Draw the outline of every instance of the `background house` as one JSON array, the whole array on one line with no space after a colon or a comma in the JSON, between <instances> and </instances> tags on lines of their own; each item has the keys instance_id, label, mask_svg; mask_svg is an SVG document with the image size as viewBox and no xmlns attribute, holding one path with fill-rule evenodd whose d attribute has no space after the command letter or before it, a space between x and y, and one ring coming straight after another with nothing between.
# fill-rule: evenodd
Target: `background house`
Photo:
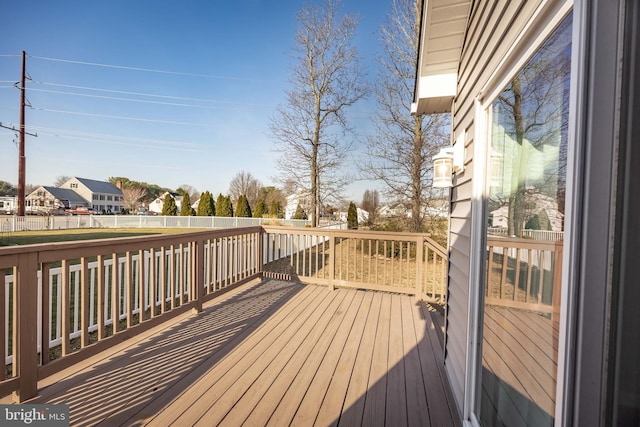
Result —
<instances>
[{"instance_id":1,"label":"background house","mask_svg":"<svg viewBox=\"0 0 640 427\"><path fill-rule=\"evenodd\" d=\"M0 214L14 214L17 210L17 196L9 195L0 195Z\"/></svg>"},{"instance_id":2,"label":"background house","mask_svg":"<svg viewBox=\"0 0 640 427\"><path fill-rule=\"evenodd\" d=\"M311 219L313 213L311 207L311 197L308 191L299 190L286 197L285 215L285 219L292 219L294 216L298 205L300 205L307 215L308 218Z\"/></svg>"},{"instance_id":3,"label":"background house","mask_svg":"<svg viewBox=\"0 0 640 427\"><path fill-rule=\"evenodd\" d=\"M369 212L366 211L358 207L356 208L357 212L357 218L358 224L366 224L369 219ZM337 213L338 220L345 223L347 222L348 215L348 211L341 211Z\"/></svg>"},{"instance_id":4,"label":"background house","mask_svg":"<svg viewBox=\"0 0 640 427\"><path fill-rule=\"evenodd\" d=\"M114 185L108 182L83 178L73 177L59 187L73 190L89 203L89 207L100 212L118 214L124 209L124 199L122 191Z\"/></svg>"},{"instance_id":5,"label":"background house","mask_svg":"<svg viewBox=\"0 0 640 427\"><path fill-rule=\"evenodd\" d=\"M67 188L63 188L46 186L41 186L25 197L25 211L29 214L38 214L49 215L64 214L64 209L90 208L89 201L85 199L73 190Z\"/></svg>"},{"instance_id":6,"label":"background house","mask_svg":"<svg viewBox=\"0 0 640 427\"><path fill-rule=\"evenodd\" d=\"M180 212L183 197L177 193L170 192L166 192L162 194L157 198L149 203L148 211L153 214L157 215L161 215L166 195L170 195L175 201L177 208L178 212Z\"/></svg>"}]
</instances>

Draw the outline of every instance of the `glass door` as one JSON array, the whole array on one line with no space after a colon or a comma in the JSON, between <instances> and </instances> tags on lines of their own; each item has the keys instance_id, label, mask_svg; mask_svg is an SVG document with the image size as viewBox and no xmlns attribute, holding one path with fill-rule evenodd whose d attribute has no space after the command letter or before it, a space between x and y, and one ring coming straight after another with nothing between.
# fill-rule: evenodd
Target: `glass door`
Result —
<instances>
[{"instance_id":1,"label":"glass door","mask_svg":"<svg viewBox=\"0 0 640 427\"><path fill-rule=\"evenodd\" d=\"M481 424L488 426L552 426L555 417L561 279L567 156L567 142L572 18L569 14L492 102L489 109L489 140L486 215L488 222L485 231L486 251L483 284L482 339L479 402Z\"/></svg>"}]
</instances>

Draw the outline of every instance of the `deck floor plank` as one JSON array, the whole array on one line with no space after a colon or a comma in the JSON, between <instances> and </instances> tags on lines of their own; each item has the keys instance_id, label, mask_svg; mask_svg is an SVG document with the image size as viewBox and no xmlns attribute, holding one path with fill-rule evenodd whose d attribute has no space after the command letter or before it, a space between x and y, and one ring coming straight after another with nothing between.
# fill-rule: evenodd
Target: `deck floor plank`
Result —
<instances>
[{"instance_id":1,"label":"deck floor plank","mask_svg":"<svg viewBox=\"0 0 640 427\"><path fill-rule=\"evenodd\" d=\"M274 340L288 340L293 333L304 321L303 315L307 300L300 302L292 312L281 311L279 316L270 322L273 328L261 328L242 344L242 348L231 349L233 353L228 355L223 363L215 367L185 392L181 398L176 400L153 421L152 425L164 426L176 423L183 425L194 425L211 406L217 403L220 398L230 402L236 396L237 388L231 388L255 363L262 364L269 362L265 354L272 346ZM317 288L312 291L316 297L316 301L319 305L326 302L328 298L323 289ZM206 395L206 401L200 398L194 402L193 396L203 396ZM279 331L284 333L279 335L273 331Z\"/></svg>"},{"instance_id":2,"label":"deck floor plank","mask_svg":"<svg viewBox=\"0 0 640 427\"><path fill-rule=\"evenodd\" d=\"M375 293L373 299L371 309L371 315L368 320L358 347L356 351L355 360L351 373L349 382L346 384L342 381L336 381L335 386L336 390L331 391L330 385L330 392L335 392L339 396L345 396L344 400L341 406L341 413L336 413L337 417L332 420L325 418L332 412L326 409L328 405L323 402L324 412L321 408L321 415L323 416L318 418L317 423L321 425L329 425L327 421L333 425L353 426L362 425L362 420L364 409L364 397L367 391L373 353L373 349L378 323L382 298L381 294ZM338 387L347 385L346 394Z\"/></svg>"},{"instance_id":3,"label":"deck floor plank","mask_svg":"<svg viewBox=\"0 0 640 427\"><path fill-rule=\"evenodd\" d=\"M242 412L251 408L262 396L288 362L303 340L309 336L318 337L320 330L340 303L342 299L333 294L322 300L324 304L320 304L312 311L311 315L305 318L301 318L302 322L299 326L289 329L274 341L266 352L258 359L229 387L225 387L225 392L214 404L209 406L207 410L197 422L189 425L205 426L218 425L235 408ZM244 413L240 418L245 417Z\"/></svg>"},{"instance_id":4,"label":"deck floor plank","mask_svg":"<svg viewBox=\"0 0 640 427\"><path fill-rule=\"evenodd\" d=\"M407 403L405 363L405 350L403 340L402 298L398 295L390 295L391 299L391 303L389 337L388 362L386 399L386 425L408 425L407 412Z\"/></svg>"},{"instance_id":5,"label":"deck floor plank","mask_svg":"<svg viewBox=\"0 0 640 427\"><path fill-rule=\"evenodd\" d=\"M422 303L407 295L344 289L331 290L321 287L269 279L247 285L225 298L206 304L202 313L181 318L163 328L113 347L112 352L66 370L42 382L41 394L33 403L66 403L70 405L72 426L256 425L390 425L461 425L442 366L442 352L431 316Z\"/></svg>"},{"instance_id":6,"label":"deck floor plank","mask_svg":"<svg viewBox=\"0 0 640 427\"><path fill-rule=\"evenodd\" d=\"M418 350L418 344L416 326L413 319L412 302L410 298L402 298L401 302L402 320L402 334L406 382L407 418L407 426L424 426L429 425L429 410L427 406L422 403L427 401L427 400Z\"/></svg>"},{"instance_id":7,"label":"deck floor plank","mask_svg":"<svg viewBox=\"0 0 640 427\"><path fill-rule=\"evenodd\" d=\"M363 295L363 300L356 317L348 332L347 340L340 353L337 349L322 362L326 365L326 375L317 375L304 398L292 422L293 426L306 426L314 424L323 425L336 424L340 416L360 345L366 325L370 323L374 293L368 292Z\"/></svg>"},{"instance_id":8,"label":"deck floor plank","mask_svg":"<svg viewBox=\"0 0 640 427\"><path fill-rule=\"evenodd\" d=\"M351 326L354 322L365 293L354 293L343 313L331 334L326 333L308 355L304 363L299 365L298 371L294 379L289 381L289 385L286 392L282 396L281 401L269 417L269 425L291 425L293 418L298 411L303 400L311 390L311 384L316 377L332 377L335 370L335 363L331 362L333 353L339 355L343 348ZM264 405L260 405L255 408L250 417L246 420L247 425L254 425L261 419L267 419L268 408L262 409ZM320 406L318 402L315 406L316 410ZM333 361L337 361L337 357L333 357Z\"/></svg>"},{"instance_id":9,"label":"deck floor plank","mask_svg":"<svg viewBox=\"0 0 640 427\"><path fill-rule=\"evenodd\" d=\"M417 347L421 365L428 405L430 425L437 426L448 426L453 425L454 416L453 399L450 389L445 384L445 377L443 361L444 357L440 342L438 327L432 320L432 314L422 302L414 302L413 308L414 312L413 320L415 325L418 345ZM439 381L432 382L434 378L439 378Z\"/></svg>"},{"instance_id":10,"label":"deck floor plank","mask_svg":"<svg viewBox=\"0 0 640 427\"><path fill-rule=\"evenodd\" d=\"M332 293L333 299L318 321L309 320L303 328L298 329L298 335L288 342L275 359L235 404L225 417L221 425L234 425L241 420L244 425L259 425L270 418L274 408L282 403L294 405L294 400L283 401L283 396L304 364L304 368L317 369L314 365L305 364L311 352L315 351L322 352L321 345L332 338L336 329L354 297L354 293L342 295ZM214 412L213 407L209 412Z\"/></svg>"},{"instance_id":11,"label":"deck floor plank","mask_svg":"<svg viewBox=\"0 0 640 427\"><path fill-rule=\"evenodd\" d=\"M392 295L388 294L382 294L382 301L376 334L373 344L373 354L366 393L363 420L363 425L370 426L384 425L386 417L387 380L388 368L389 341L391 312L391 303Z\"/></svg>"}]
</instances>

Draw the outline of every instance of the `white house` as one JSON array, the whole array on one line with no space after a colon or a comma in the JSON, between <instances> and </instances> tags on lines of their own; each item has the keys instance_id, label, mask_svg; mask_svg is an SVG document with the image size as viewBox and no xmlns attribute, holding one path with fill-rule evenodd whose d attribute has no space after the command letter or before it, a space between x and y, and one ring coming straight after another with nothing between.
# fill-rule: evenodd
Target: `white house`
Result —
<instances>
[{"instance_id":1,"label":"white house","mask_svg":"<svg viewBox=\"0 0 640 427\"><path fill-rule=\"evenodd\" d=\"M294 217L298 204L306 213L308 218L311 219L313 214L311 207L311 197L308 191L300 190L286 197L285 215L285 219L291 219Z\"/></svg>"},{"instance_id":2,"label":"white house","mask_svg":"<svg viewBox=\"0 0 640 427\"><path fill-rule=\"evenodd\" d=\"M640 5L634 0L423 0L412 110L414 115L441 113L451 116L452 160L448 249L449 255L443 368L465 426L543 426L640 425L640 317L638 313L640 265L640 214L640 90ZM545 210L553 229L563 233L563 240L550 242L492 235L491 225L504 225L509 215L521 224L527 216L520 209ZM527 206L519 198L530 191L549 197ZM493 224L488 220L492 206ZM518 209L508 213L509 205Z\"/></svg>"},{"instance_id":3,"label":"white house","mask_svg":"<svg viewBox=\"0 0 640 427\"><path fill-rule=\"evenodd\" d=\"M157 198L149 203L148 212L158 215L162 214L162 210L164 203L165 198L168 194L173 198L176 204L178 212L180 212L182 201L182 197L178 193L166 192L162 194Z\"/></svg>"},{"instance_id":4,"label":"white house","mask_svg":"<svg viewBox=\"0 0 640 427\"><path fill-rule=\"evenodd\" d=\"M108 182L83 178L73 177L61 185L60 188L71 189L77 193L89 203L89 207L101 212L112 213L120 213L124 207L124 199L122 191L114 185Z\"/></svg>"},{"instance_id":5,"label":"white house","mask_svg":"<svg viewBox=\"0 0 640 427\"><path fill-rule=\"evenodd\" d=\"M0 195L0 214L14 214L17 210L17 196L5 195Z\"/></svg>"},{"instance_id":6,"label":"white house","mask_svg":"<svg viewBox=\"0 0 640 427\"><path fill-rule=\"evenodd\" d=\"M358 224L363 224L367 222L369 218L369 212L366 211L358 207L357 210L357 214ZM347 222L348 215L348 211L341 211L337 213L337 215L338 219L342 222Z\"/></svg>"}]
</instances>

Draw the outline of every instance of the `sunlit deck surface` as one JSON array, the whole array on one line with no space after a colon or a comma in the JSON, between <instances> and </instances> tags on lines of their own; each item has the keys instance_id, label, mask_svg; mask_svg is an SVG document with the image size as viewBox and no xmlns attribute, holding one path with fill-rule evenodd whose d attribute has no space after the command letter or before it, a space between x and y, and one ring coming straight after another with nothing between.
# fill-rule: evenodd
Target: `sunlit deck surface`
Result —
<instances>
[{"instance_id":1,"label":"sunlit deck surface","mask_svg":"<svg viewBox=\"0 0 640 427\"><path fill-rule=\"evenodd\" d=\"M322 287L268 279L256 284L245 285L208 304L199 315L184 316L158 329L116 346L109 352L41 381L40 396L28 403L65 403L70 405L71 424L88 426L149 425L157 426L274 425L335 425L444 426L461 425L444 375L442 346L441 315L413 297L387 293L339 289L332 291Z\"/></svg>"}]
</instances>

